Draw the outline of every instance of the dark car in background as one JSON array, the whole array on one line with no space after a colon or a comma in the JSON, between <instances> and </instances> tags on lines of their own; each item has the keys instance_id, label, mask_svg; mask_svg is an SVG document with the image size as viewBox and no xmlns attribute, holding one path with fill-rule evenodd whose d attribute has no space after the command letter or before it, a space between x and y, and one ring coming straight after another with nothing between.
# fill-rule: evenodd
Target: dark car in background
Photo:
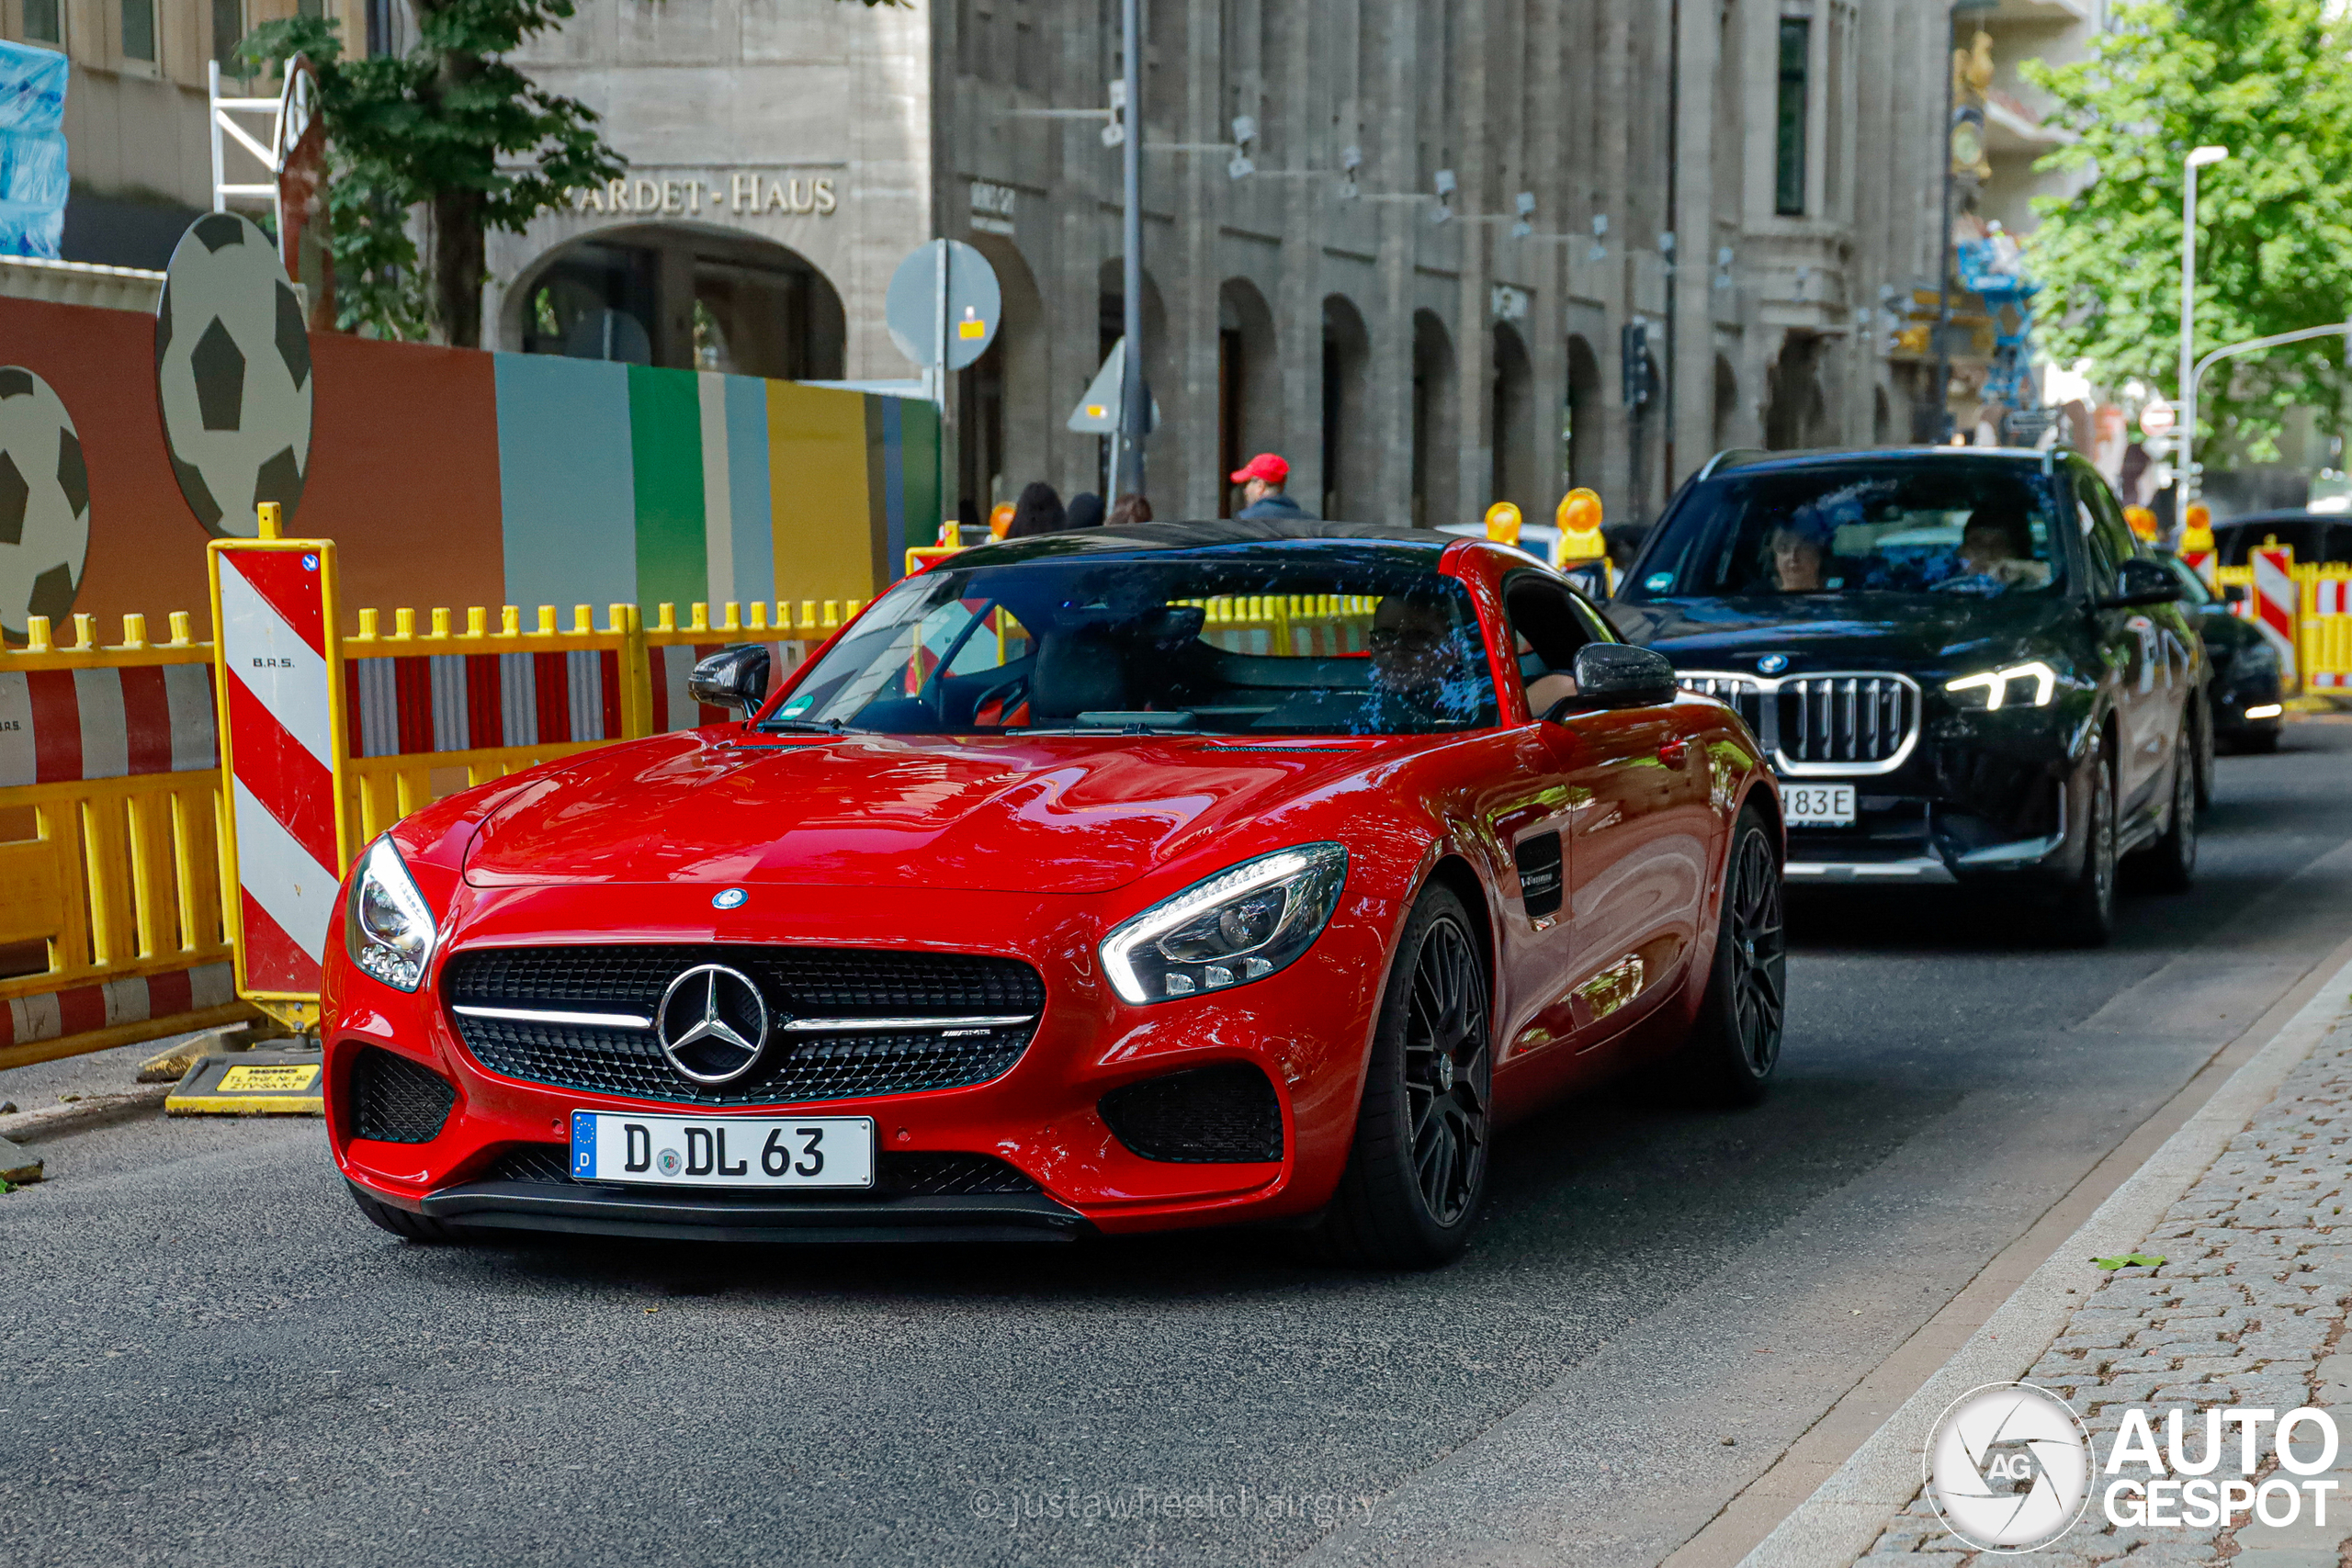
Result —
<instances>
[{"instance_id":1,"label":"dark car in background","mask_svg":"<svg viewBox=\"0 0 2352 1568\"><path fill-rule=\"evenodd\" d=\"M2158 557L2182 582L2182 609L2198 626L2213 672L2207 700L2213 737L2219 748L2253 752L2272 752L2278 746L2283 716L2281 660L2267 637L2252 621L2231 613L2229 604L2216 594L2177 557L2164 553ZM2210 802L2210 779L2200 779L2199 805Z\"/></svg>"},{"instance_id":2,"label":"dark car in background","mask_svg":"<svg viewBox=\"0 0 2352 1568\"><path fill-rule=\"evenodd\" d=\"M2213 735L2205 695L2211 670L2175 574L2135 540L2112 493L2090 464L2069 453L1951 448L1719 455L1676 494L1609 609L1626 638L1668 655L1684 684L1736 707L1783 783L1791 883L2006 883L2049 893L2053 931L2066 941L2097 945L2112 934L2118 857L2138 854L2156 886L2185 886L2195 872L2197 799Z\"/></svg>"},{"instance_id":3,"label":"dark car in background","mask_svg":"<svg viewBox=\"0 0 2352 1568\"><path fill-rule=\"evenodd\" d=\"M2233 517L2212 525L2218 560L2228 567L2247 565L2251 550L2271 538L2293 549L2296 563L2352 563L2352 517L2343 513L2325 513L2300 509L2257 513Z\"/></svg>"}]
</instances>

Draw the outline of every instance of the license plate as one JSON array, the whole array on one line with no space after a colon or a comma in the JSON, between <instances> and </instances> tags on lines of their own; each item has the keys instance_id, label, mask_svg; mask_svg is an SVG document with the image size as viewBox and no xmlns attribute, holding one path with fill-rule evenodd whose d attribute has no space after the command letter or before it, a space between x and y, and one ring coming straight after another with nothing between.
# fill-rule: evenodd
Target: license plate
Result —
<instances>
[{"instance_id":1,"label":"license plate","mask_svg":"<svg viewBox=\"0 0 2352 1568\"><path fill-rule=\"evenodd\" d=\"M1789 827L1851 827L1856 819L1856 787L1849 784L1784 784L1781 792L1784 814Z\"/></svg>"},{"instance_id":2,"label":"license plate","mask_svg":"<svg viewBox=\"0 0 2352 1568\"><path fill-rule=\"evenodd\" d=\"M807 1117L783 1119L669 1117L574 1111L571 1118L571 1174L577 1179L616 1183L702 1188L870 1188L874 1185L875 1134L871 1118Z\"/></svg>"}]
</instances>

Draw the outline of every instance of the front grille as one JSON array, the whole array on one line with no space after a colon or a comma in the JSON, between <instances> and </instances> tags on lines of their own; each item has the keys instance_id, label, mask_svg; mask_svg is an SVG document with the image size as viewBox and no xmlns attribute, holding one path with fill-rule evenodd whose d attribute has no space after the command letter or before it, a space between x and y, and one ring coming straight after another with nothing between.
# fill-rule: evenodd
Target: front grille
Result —
<instances>
[{"instance_id":1,"label":"front grille","mask_svg":"<svg viewBox=\"0 0 2352 1568\"><path fill-rule=\"evenodd\" d=\"M473 950L455 955L445 969L444 988L451 1004L613 1012L651 1018L672 979L697 964L723 963L752 978L776 1024L788 1018L888 1019L937 1016L1023 1015L1031 1021L951 1033L925 1030L850 1031L796 1036L773 1028L761 1060L745 1077L713 1087L681 1077L663 1055L653 1032L450 1015L468 1049L490 1070L526 1081L661 1102L718 1106L808 1102L971 1086L999 1077L1013 1066L1033 1038L1046 994L1036 971L1016 960L974 955L784 947L580 946Z\"/></svg>"},{"instance_id":2,"label":"front grille","mask_svg":"<svg viewBox=\"0 0 2352 1568\"><path fill-rule=\"evenodd\" d=\"M456 1099L453 1086L431 1069L381 1047L368 1046L359 1053L352 1068L350 1087L353 1131L358 1138L401 1144L423 1144L438 1136Z\"/></svg>"},{"instance_id":3,"label":"front grille","mask_svg":"<svg viewBox=\"0 0 2352 1568\"><path fill-rule=\"evenodd\" d=\"M1132 1151L1148 1159L1175 1162L1252 1162L1282 1159L1283 1145L1280 1107L1273 1086L1262 1072L1248 1064L1233 1063L1182 1072L1126 1086L1103 1097L1098 1109L1117 1137Z\"/></svg>"},{"instance_id":4,"label":"front grille","mask_svg":"<svg viewBox=\"0 0 2352 1568\"><path fill-rule=\"evenodd\" d=\"M1698 671L1678 677L1686 689L1722 700L1736 710L1783 770L1803 773L1873 773L1897 767L1917 740L1921 722L1920 690L1908 677L1892 673L1842 673L1771 678Z\"/></svg>"},{"instance_id":5,"label":"front grille","mask_svg":"<svg viewBox=\"0 0 2352 1568\"><path fill-rule=\"evenodd\" d=\"M884 1151L877 1156L876 1190L893 1195L932 1197L1029 1195L1042 1190L1036 1183L1007 1162L982 1154L942 1151ZM566 1146L556 1145L511 1145L485 1173L487 1179L543 1184L571 1184ZM775 1189L742 1189L772 1197Z\"/></svg>"}]
</instances>

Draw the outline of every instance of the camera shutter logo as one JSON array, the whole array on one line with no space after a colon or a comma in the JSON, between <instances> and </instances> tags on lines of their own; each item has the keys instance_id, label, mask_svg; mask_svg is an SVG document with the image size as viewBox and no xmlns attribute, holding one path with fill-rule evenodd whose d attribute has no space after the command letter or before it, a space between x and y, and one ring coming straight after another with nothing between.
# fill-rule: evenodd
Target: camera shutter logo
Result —
<instances>
[{"instance_id":1,"label":"camera shutter logo","mask_svg":"<svg viewBox=\"0 0 2352 1568\"><path fill-rule=\"evenodd\" d=\"M770 1031L769 1013L755 984L739 970L708 963L682 972L667 987L656 1014L657 1036L665 1057L683 1077L707 1087L726 1084L746 1076L758 1062Z\"/></svg>"},{"instance_id":2,"label":"camera shutter logo","mask_svg":"<svg viewBox=\"0 0 2352 1568\"><path fill-rule=\"evenodd\" d=\"M2073 1409L2052 1393L2027 1383L1995 1383L1973 1389L1947 1408L1930 1435L1925 1460L1927 1493L1951 1532L1979 1551L2026 1552L2048 1544L2072 1529L2087 1503L2090 1477L2089 1444Z\"/></svg>"}]
</instances>

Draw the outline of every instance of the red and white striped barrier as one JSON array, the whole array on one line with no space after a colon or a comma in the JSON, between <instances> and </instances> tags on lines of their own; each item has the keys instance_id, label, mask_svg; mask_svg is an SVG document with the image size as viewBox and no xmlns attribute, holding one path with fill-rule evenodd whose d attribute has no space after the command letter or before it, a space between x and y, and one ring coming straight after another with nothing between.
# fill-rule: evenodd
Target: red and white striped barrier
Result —
<instances>
[{"instance_id":1,"label":"red and white striped barrier","mask_svg":"<svg viewBox=\"0 0 2352 1568\"><path fill-rule=\"evenodd\" d=\"M2244 612L2275 646L2280 660L2282 686L2291 691L2297 680L2296 632L2298 615L2298 592L2293 572L2292 550L2290 547L2267 545L2252 549L2249 559L2253 570L2253 592Z\"/></svg>"},{"instance_id":2,"label":"red and white striped barrier","mask_svg":"<svg viewBox=\"0 0 2352 1568\"><path fill-rule=\"evenodd\" d=\"M212 671L208 664L185 664L0 673L0 787L209 770L217 766Z\"/></svg>"},{"instance_id":3,"label":"red and white striped barrier","mask_svg":"<svg viewBox=\"0 0 2352 1568\"><path fill-rule=\"evenodd\" d=\"M617 739L623 733L620 656L615 649L569 651L351 658L344 660L345 707L352 721L355 756L374 757Z\"/></svg>"},{"instance_id":4,"label":"red and white striped barrier","mask_svg":"<svg viewBox=\"0 0 2352 1568\"><path fill-rule=\"evenodd\" d=\"M2352 579L2321 577L2313 584L2314 597L2313 616L2352 616ZM2313 670L2306 673L2305 685L2312 689L2352 689L2352 672L2334 670ZM2324 646L2314 663L2327 656Z\"/></svg>"},{"instance_id":5,"label":"red and white striped barrier","mask_svg":"<svg viewBox=\"0 0 2352 1568\"><path fill-rule=\"evenodd\" d=\"M9 999L0 1010L0 1049L186 1015L228 1005L235 999L235 980L230 964L210 964L175 972L124 978L99 984Z\"/></svg>"},{"instance_id":6,"label":"red and white striped barrier","mask_svg":"<svg viewBox=\"0 0 2352 1568\"><path fill-rule=\"evenodd\" d=\"M209 545L220 680L223 761L232 785L232 854L238 887L235 942L238 989L243 996L311 1001L318 994L341 868L345 863L336 763L344 750L337 648L326 633L334 617L333 546L324 541L218 540Z\"/></svg>"},{"instance_id":7,"label":"red and white striped barrier","mask_svg":"<svg viewBox=\"0 0 2352 1568\"><path fill-rule=\"evenodd\" d=\"M2218 573L2219 561L2217 550L2208 548L2196 550L2182 549L2180 558L2211 592L2219 592Z\"/></svg>"}]
</instances>

